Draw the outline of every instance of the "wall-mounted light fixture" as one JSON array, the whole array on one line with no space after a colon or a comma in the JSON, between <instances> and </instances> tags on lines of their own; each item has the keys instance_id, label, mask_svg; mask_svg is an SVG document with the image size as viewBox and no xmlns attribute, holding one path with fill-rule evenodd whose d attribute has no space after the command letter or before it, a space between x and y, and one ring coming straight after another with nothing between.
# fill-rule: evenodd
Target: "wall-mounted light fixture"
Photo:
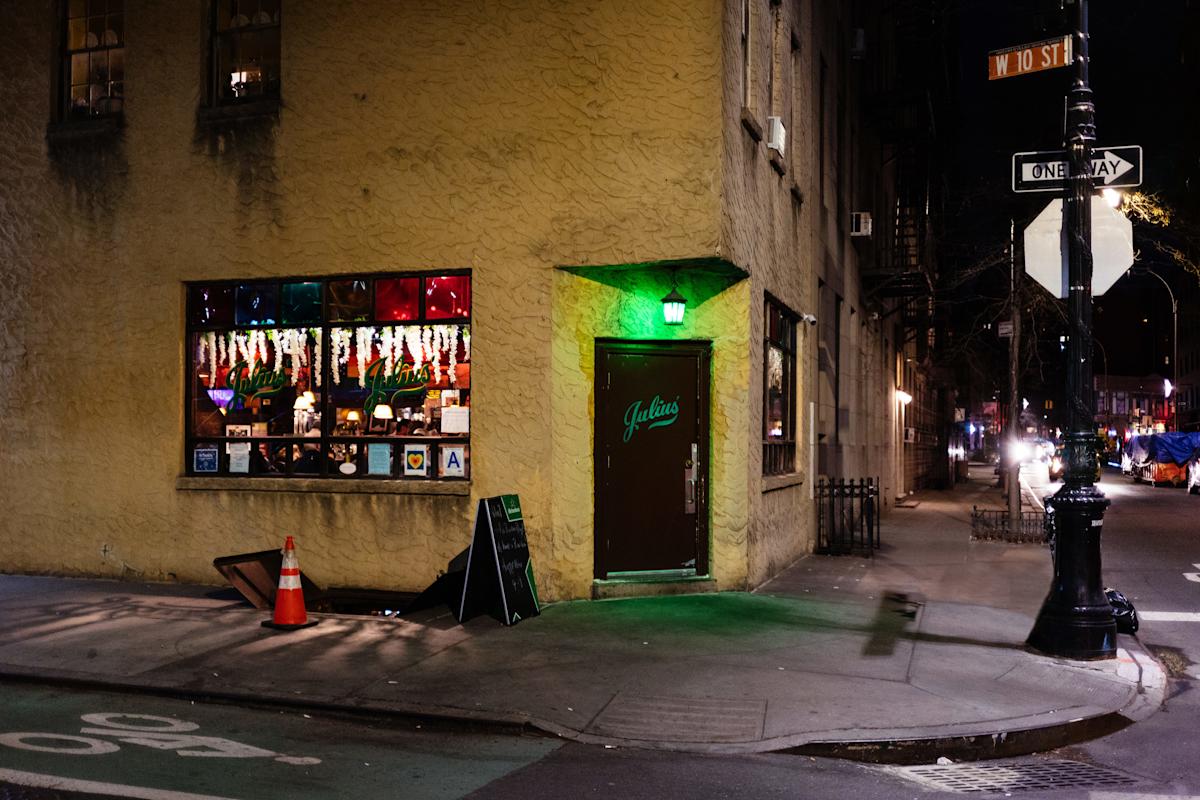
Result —
<instances>
[{"instance_id":1,"label":"wall-mounted light fixture","mask_svg":"<svg viewBox=\"0 0 1200 800\"><path fill-rule=\"evenodd\" d=\"M912 395L902 390L898 389L896 391L896 399L903 405L908 405L913 399Z\"/></svg>"},{"instance_id":2,"label":"wall-mounted light fixture","mask_svg":"<svg viewBox=\"0 0 1200 800\"><path fill-rule=\"evenodd\" d=\"M670 292L662 298L664 322L668 325L681 325L684 317L687 299L678 292L676 285L677 276L673 269L672 274L672 287Z\"/></svg>"}]
</instances>

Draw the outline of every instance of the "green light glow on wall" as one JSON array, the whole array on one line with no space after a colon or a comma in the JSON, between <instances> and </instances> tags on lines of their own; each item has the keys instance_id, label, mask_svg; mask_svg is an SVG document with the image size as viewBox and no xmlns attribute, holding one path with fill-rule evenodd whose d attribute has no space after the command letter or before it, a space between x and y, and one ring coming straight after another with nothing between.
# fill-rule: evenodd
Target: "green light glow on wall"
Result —
<instances>
[{"instance_id":1,"label":"green light glow on wall","mask_svg":"<svg viewBox=\"0 0 1200 800\"><path fill-rule=\"evenodd\" d=\"M687 300L673 287L671 292L662 299L663 312L664 322L669 325L680 325L683 321Z\"/></svg>"}]
</instances>

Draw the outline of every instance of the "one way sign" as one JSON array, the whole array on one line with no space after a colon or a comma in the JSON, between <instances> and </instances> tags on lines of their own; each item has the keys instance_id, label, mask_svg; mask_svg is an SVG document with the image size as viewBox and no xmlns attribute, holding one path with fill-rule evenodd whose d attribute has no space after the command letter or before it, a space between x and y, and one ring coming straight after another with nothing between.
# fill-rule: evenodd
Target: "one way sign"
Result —
<instances>
[{"instance_id":1,"label":"one way sign","mask_svg":"<svg viewBox=\"0 0 1200 800\"><path fill-rule=\"evenodd\" d=\"M1063 191L1068 177L1068 164L1066 151L1021 152L1014 153L1012 159L1012 187L1015 192ZM1096 186L1113 188L1139 186L1142 182L1142 147L1135 145L1114 147L1097 147L1093 149L1092 174Z\"/></svg>"}]
</instances>

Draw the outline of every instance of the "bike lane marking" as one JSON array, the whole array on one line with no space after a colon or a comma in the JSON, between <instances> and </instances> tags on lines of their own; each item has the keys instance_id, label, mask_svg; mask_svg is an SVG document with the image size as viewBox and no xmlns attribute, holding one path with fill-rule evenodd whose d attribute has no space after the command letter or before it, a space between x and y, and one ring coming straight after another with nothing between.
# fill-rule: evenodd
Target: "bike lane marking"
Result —
<instances>
[{"instance_id":1,"label":"bike lane marking","mask_svg":"<svg viewBox=\"0 0 1200 800\"><path fill-rule=\"evenodd\" d=\"M339 796L337 787L352 783L357 800L393 800L401 791L406 800L447 800L462 797L497 779L538 760L562 745L558 740L452 732L427 733L416 727L367 724L319 718L291 711L248 709L159 698L0 683L0 734L12 739L0 744L0 768L120 785L125 784L225 798L271 797L307 800Z\"/></svg>"},{"instance_id":2,"label":"bike lane marking","mask_svg":"<svg viewBox=\"0 0 1200 800\"><path fill-rule=\"evenodd\" d=\"M232 798L127 785L61 777L57 776L13 770L0 767L0 780L26 787L79 792L130 798L134 800L237 800Z\"/></svg>"}]
</instances>

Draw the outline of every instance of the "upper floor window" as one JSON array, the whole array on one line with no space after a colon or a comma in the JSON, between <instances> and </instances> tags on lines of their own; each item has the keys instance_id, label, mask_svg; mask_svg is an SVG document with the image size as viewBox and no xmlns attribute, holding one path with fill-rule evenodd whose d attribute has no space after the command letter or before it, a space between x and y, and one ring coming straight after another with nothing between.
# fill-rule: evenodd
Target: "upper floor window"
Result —
<instances>
[{"instance_id":1,"label":"upper floor window","mask_svg":"<svg viewBox=\"0 0 1200 800\"><path fill-rule=\"evenodd\" d=\"M124 0L69 0L64 4L61 95L63 119L85 119L94 117L119 115L123 109L124 55Z\"/></svg>"},{"instance_id":2,"label":"upper floor window","mask_svg":"<svg viewBox=\"0 0 1200 800\"><path fill-rule=\"evenodd\" d=\"M751 29L752 21L750 0L742 0L741 7L741 28L740 39L741 61L742 107L750 108L752 104L751 77Z\"/></svg>"},{"instance_id":3,"label":"upper floor window","mask_svg":"<svg viewBox=\"0 0 1200 800\"><path fill-rule=\"evenodd\" d=\"M278 96L280 89L280 0L214 0L212 23L212 62L213 76L212 97L215 104L237 103L261 98Z\"/></svg>"},{"instance_id":4,"label":"upper floor window","mask_svg":"<svg viewBox=\"0 0 1200 800\"><path fill-rule=\"evenodd\" d=\"M785 306L768 295L764 305L763 458L763 475L790 474L795 470L795 419L796 333L797 315Z\"/></svg>"}]
</instances>

